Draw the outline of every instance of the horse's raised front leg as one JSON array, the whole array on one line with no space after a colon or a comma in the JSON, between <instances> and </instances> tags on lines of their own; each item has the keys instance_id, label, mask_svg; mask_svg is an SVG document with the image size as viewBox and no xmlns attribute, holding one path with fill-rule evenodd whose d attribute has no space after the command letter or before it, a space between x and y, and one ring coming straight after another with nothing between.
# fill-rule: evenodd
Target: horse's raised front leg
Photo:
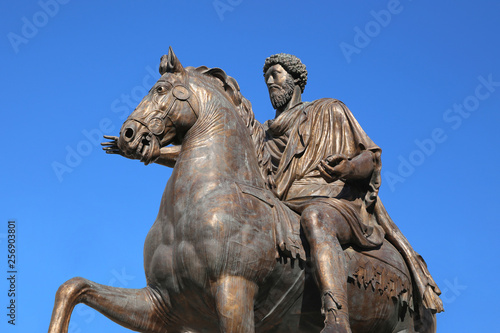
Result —
<instances>
[{"instance_id":1,"label":"horse's raised front leg","mask_svg":"<svg viewBox=\"0 0 500 333\"><path fill-rule=\"evenodd\" d=\"M79 303L83 303L95 309L112 320L121 325L134 331L155 333L166 332L166 309L160 296L152 289L148 287L141 289L128 289L111 287L98 284L83 278L78 277L69 280L60 286L56 294L55 303L49 328L49 333L67 333L71 314L75 305Z\"/></svg>"},{"instance_id":2,"label":"horse's raised front leg","mask_svg":"<svg viewBox=\"0 0 500 333\"><path fill-rule=\"evenodd\" d=\"M242 277L236 276L226 276L221 278L216 282L212 286L215 298L217 312L219 319L220 332L227 333L255 333L254 322L254 298L258 288L256 284Z\"/></svg>"}]
</instances>

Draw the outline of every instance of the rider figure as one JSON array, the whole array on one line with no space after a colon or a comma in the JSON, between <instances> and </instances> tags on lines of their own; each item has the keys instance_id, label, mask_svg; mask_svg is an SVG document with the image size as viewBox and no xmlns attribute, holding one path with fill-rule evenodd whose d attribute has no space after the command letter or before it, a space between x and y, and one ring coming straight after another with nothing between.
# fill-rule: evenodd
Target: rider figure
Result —
<instances>
[{"instance_id":1,"label":"rider figure","mask_svg":"<svg viewBox=\"0 0 500 333\"><path fill-rule=\"evenodd\" d=\"M414 273L413 263L421 264L417 255L388 216L377 196L380 185L381 151L365 133L347 107L341 101L326 98L310 102L302 102L301 97L307 81L307 70L297 57L283 53L267 57L264 67L264 76L273 107L276 111L275 118L265 123L267 149L271 156L267 165L268 183L280 200L301 215L301 225L310 247L311 260L314 270L314 276L322 297L322 311L325 316L325 327L322 332L350 332L347 296L347 266L342 246L348 244L364 250L378 248L382 243L387 233L391 235L387 238L399 249L403 247L403 255ZM440 300L433 293L440 294L429 274L424 278L423 288L433 289L425 296L437 304L425 304L440 311ZM426 268L417 267L417 276L422 271L426 272Z\"/></svg>"}]
</instances>

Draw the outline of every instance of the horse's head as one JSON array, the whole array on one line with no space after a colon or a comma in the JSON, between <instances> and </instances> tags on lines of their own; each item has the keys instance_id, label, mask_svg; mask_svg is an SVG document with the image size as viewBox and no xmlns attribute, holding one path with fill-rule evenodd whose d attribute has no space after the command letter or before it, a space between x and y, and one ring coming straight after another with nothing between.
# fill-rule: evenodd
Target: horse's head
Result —
<instances>
[{"instance_id":1,"label":"horse's head","mask_svg":"<svg viewBox=\"0 0 500 333\"><path fill-rule=\"evenodd\" d=\"M119 148L127 157L139 159L146 164L153 162L160 155L160 148L173 143L179 144L185 134L197 120L199 112L199 100L190 86L188 74L170 48L169 53L161 57L160 70L161 77L124 123L121 128L118 143Z\"/></svg>"}]
</instances>

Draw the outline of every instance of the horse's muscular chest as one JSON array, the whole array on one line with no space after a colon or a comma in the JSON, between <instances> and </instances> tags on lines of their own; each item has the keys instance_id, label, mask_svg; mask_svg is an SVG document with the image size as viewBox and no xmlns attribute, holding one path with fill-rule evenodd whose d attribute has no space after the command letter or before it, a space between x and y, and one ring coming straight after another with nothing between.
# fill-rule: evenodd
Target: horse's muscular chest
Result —
<instances>
[{"instance_id":1,"label":"horse's muscular chest","mask_svg":"<svg viewBox=\"0 0 500 333\"><path fill-rule=\"evenodd\" d=\"M242 211L241 194L235 181L253 183L260 178L252 176L249 158L239 150L233 147L231 156L221 156L222 152L214 142L221 143L214 138L198 147L183 150L168 182L162 199L158 217L146 240L145 249L145 264L148 281L165 286L169 289L176 289L188 282L202 286L208 280L224 274L230 274L237 271L246 260L251 261L249 271L259 270L252 265L260 265L254 258L258 257L252 244L261 230L248 222L252 220ZM234 163L243 163L237 168ZM223 140L227 145L230 140ZM272 239L269 246L273 247ZM264 248L259 245L257 250Z\"/></svg>"},{"instance_id":2,"label":"horse's muscular chest","mask_svg":"<svg viewBox=\"0 0 500 333\"><path fill-rule=\"evenodd\" d=\"M185 186L186 182L182 182L178 180L168 184L164 194L157 219L147 236L144 252L146 273L149 282L154 284L176 289L180 287L182 280L189 280L197 284L202 284L211 276L221 271L225 257L224 240L229 241L236 236L237 226L241 224L235 210L236 203L239 199L234 184L209 182L198 182L196 186ZM238 242L237 238L231 242Z\"/></svg>"}]
</instances>

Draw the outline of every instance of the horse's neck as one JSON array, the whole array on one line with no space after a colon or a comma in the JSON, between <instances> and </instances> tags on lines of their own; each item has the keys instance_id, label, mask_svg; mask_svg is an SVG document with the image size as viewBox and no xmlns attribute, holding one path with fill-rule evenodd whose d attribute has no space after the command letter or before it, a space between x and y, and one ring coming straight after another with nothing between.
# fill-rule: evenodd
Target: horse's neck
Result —
<instances>
[{"instance_id":1,"label":"horse's neck","mask_svg":"<svg viewBox=\"0 0 500 333\"><path fill-rule=\"evenodd\" d=\"M183 143L181 153L176 164L185 173L191 173L198 174L208 181L218 182L229 181L235 181L260 187L264 186L252 141L247 128L235 109L233 105L212 105L207 106L195 125L189 130Z\"/></svg>"}]
</instances>

